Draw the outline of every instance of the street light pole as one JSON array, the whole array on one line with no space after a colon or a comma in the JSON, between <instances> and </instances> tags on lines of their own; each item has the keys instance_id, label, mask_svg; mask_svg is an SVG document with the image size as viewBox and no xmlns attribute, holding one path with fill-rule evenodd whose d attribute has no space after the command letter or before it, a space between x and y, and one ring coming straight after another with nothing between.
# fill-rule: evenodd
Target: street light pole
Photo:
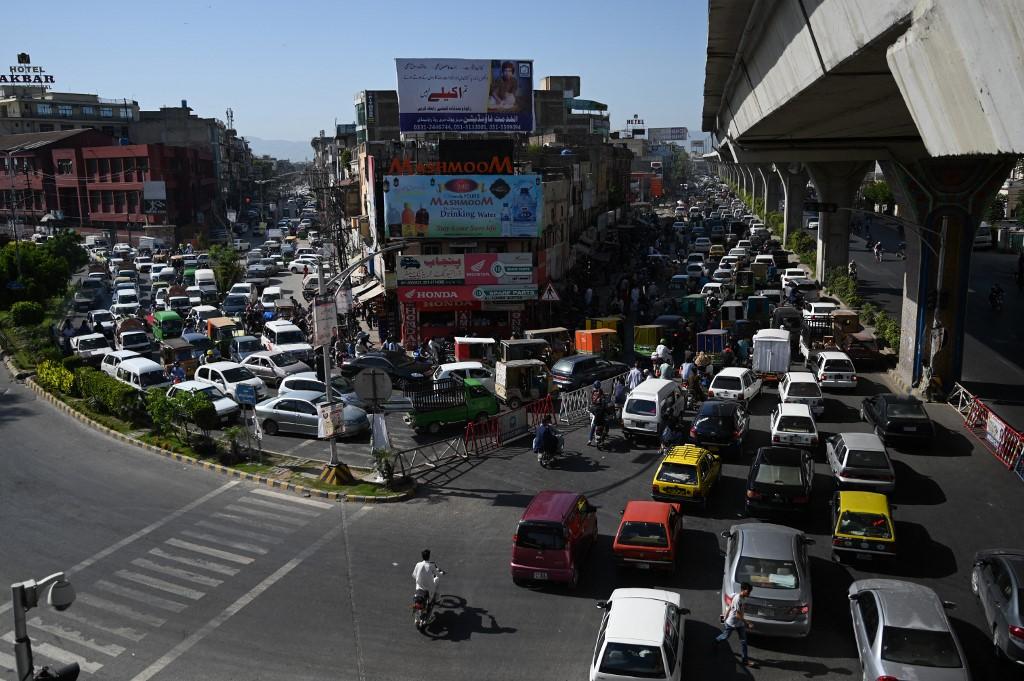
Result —
<instances>
[{"instance_id":1,"label":"street light pole","mask_svg":"<svg viewBox=\"0 0 1024 681\"><path fill-rule=\"evenodd\" d=\"M326 398L329 414L334 402L333 387L331 381L332 362L331 354L332 348L323 346L324 379L326 390ZM317 259L318 283L318 298L323 299L327 294L327 288L324 276L322 260ZM336 439L333 435L329 438L330 454L329 468L336 469L339 463L337 452ZM317 300L314 300L314 323L316 323L315 309Z\"/></svg>"}]
</instances>

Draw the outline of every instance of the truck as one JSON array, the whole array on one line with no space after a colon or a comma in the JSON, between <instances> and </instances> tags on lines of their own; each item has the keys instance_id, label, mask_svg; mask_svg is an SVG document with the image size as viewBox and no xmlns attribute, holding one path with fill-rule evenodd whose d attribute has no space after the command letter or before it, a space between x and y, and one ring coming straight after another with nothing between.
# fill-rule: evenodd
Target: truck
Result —
<instances>
[{"instance_id":1,"label":"truck","mask_svg":"<svg viewBox=\"0 0 1024 681\"><path fill-rule=\"evenodd\" d=\"M109 244L107 238L101 235L86 235L84 244L86 248L92 248L107 247Z\"/></svg>"},{"instance_id":2,"label":"truck","mask_svg":"<svg viewBox=\"0 0 1024 681\"><path fill-rule=\"evenodd\" d=\"M428 387L417 391L406 390L405 396L409 398L414 410L405 416L405 422L417 431L426 429L430 434L437 434L445 424L465 423L472 420L480 421L498 413L500 408L496 397L478 379L468 378L464 379L456 374L447 379L435 382Z\"/></svg>"},{"instance_id":3,"label":"truck","mask_svg":"<svg viewBox=\"0 0 1024 681\"><path fill-rule=\"evenodd\" d=\"M809 366L816 355L822 350L835 349L833 325L831 319L813 319L805 318L800 329L799 351L804 361L805 368Z\"/></svg>"},{"instance_id":4,"label":"truck","mask_svg":"<svg viewBox=\"0 0 1024 681\"><path fill-rule=\"evenodd\" d=\"M140 236L138 240L138 250L140 251L147 250L152 251L158 248L163 248L164 244L162 240L151 236Z\"/></svg>"},{"instance_id":5,"label":"truck","mask_svg":"<svg viewBox=\"0 0 1024 681\"><path fill-rule=\"evenodd\" d=\"M752 371L764 381L777 381L788 371L791 357L790 332L784 329L761 329L753 335L752 358Z\"/></svg>"},{"instance_id":6,"label":"truck","mask_svg":"<svg viewBox=\"0 0 1024 681\"><path fill-rule=\"evenodd\" d=\"M268 228L266 231L266 240L277 239L279 242L283 241L284 235L282 230L278 228Z\"/></svg>"}]
</instances>

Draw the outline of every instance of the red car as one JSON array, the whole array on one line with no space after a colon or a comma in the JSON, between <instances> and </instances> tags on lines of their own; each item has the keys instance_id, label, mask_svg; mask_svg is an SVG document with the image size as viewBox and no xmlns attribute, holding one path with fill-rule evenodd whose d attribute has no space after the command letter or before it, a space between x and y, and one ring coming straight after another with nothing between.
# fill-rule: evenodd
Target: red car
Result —
<instances>
[{"instance_id":1,"label":"red car","mask_svg":"<svg viewBox=\"0 0 1024 681\"><path fill-rule=\"evenodd\" d=\"M622 518L614 540L613 551L617 567L633 567L645 570L653 568L671 571L675 569L680 538L683 526L683 517L680 504L651 501L628 501L622 514Z\"/></svg>"}]
</instances>

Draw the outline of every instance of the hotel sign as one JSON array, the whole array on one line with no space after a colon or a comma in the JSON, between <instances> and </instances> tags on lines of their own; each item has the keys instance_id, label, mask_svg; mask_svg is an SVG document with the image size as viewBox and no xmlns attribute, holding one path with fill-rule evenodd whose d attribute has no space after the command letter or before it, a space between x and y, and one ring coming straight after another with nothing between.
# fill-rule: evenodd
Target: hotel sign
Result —
<instances>
[{"instance_id":1,"label":"hotel sign","mask_svg":"<svg viewBox=\"0 0 1024 681\"><path fill-rule=\"evenodd\" d=\"M9 66L7 73L0 72L0 85L11 85L23 87L40 87L44 89L51 89L55 83L54 76L48 74L43 67L31 65L30 56L26 53L18 53L17 58L17 64Z\"/></svg>"}]
</instances>

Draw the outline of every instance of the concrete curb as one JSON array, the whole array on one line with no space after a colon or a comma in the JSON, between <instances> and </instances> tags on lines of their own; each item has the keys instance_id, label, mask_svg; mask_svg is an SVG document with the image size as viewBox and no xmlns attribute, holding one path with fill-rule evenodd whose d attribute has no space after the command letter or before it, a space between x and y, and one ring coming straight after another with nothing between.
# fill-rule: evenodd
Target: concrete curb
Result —
<instances>
[{"instance_id":1,"label":"concrete curb","mask_svg":"<svg viewBox=\"0 0 1024 681\"><path fill-rule=\"evenodd\" d=\"M102 425L63 402L38 385L35 380L30 377L24 381L35 393L63 412L94 429L122 442L133 445L144 450L178 462L191 464L210 471L253 482L272 488L292 492L299 495L331 500L370 503L393 503L408 500L416 496L418 486L414 480L411 489L396 494L377 496L359 495L321 490L241 471L218 464L194 459L157 446L146 443ZM14 368L6 356L4 360L10 370Z\"/></svg>"}]
</instances>

